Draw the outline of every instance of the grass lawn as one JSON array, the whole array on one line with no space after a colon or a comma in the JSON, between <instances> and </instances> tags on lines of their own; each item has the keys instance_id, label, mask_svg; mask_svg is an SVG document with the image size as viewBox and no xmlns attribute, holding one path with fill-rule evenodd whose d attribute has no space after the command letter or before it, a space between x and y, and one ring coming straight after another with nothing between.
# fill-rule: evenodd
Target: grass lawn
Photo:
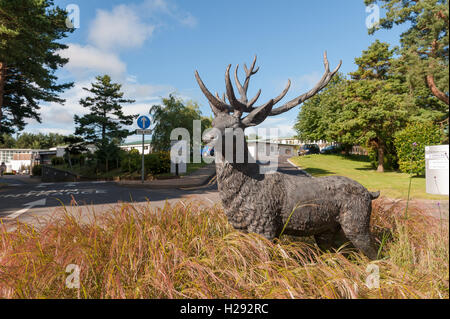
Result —
<instances>
[{"instance_id":1,"label":"grass lawn","mask_svg":"<svg viewBox=\"0 0 450 319\"><path fill-rule=\"evenodd\" d=\"M382 196L392 198L407 198L409 182L409 174L401 173L394 171L387 171L383 173L379 173L371 167L370 162L362 157L346 157L338 155L309 155L291 158L291 162L297 165L315 177L334 175L345 176L356 180L371 191L375 191L380 190ZM448 200L448 196L432 195L426 193L426 183L424 177L413 177L411 187L411 193L410 197L413 199L435 199Z\"/></svg>"}]
</instances>

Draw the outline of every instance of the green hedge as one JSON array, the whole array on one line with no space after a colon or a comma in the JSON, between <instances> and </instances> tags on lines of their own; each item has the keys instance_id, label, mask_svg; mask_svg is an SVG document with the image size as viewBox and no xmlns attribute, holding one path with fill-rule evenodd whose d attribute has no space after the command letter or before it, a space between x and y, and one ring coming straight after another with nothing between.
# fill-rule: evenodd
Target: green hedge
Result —
<instances>
[{"instance_id":1,"label":"green hedge","mask_svg":"<svg viewBox=\"0 0 450 319\"><path fill-rule=\"evenodd\" d=\"M399 167L402 172L419 175L423 175L425 172L425 146L436 145L441 144L441 139L440 128L436 125L430 122L417 122L408 124L406 128L395 134L395 145L398 156Z\"/></svg>"},{"instance_id":2,"label":"green hedge","mask_svg":"<svg viewBox=\"0 0 450 319\"><path fill-rule=\"evenodd\" d=\"M154 175L166 173L170 172L170 153L166 152L158 152L154 153L148 154L144 156L145 173L146 175L150 174ZM133 150L123 154L121 160L121 168L122 172L132 173L141 171L142 161L142 156L137 150Z\"/></svg>"}]
</instances>

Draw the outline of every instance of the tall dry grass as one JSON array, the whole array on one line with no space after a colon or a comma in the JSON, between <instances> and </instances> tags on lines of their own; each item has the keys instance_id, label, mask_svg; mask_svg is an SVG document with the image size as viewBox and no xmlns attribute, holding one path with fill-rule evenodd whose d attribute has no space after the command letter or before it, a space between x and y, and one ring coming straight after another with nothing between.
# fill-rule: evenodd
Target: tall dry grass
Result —
<instances>
[{"instance_id":1,"label":"tall dry grass","mask_svg":"<svg viewBox=\"0 0 450 319\"><path fill-rule=\"evenodd\" d=\"M417 211L410 210L410 219L402 220L402 210L394 206L386 210L382 201L374 202L373 231L381 245L380 259L372 263L379 267L380 281L379 288L368 288L366 283L370 261L361 254L354 252L320 252L310 239L297 239L284 236L273 243L257 235L237 232L228 223L220 208L204 209L189 205L154 209L149 205L118 204L106 214L81 222L75 211L80 208L71 207L62 219L56 219L38 229L19 223L15 231L7 232L4 226L0 236L0 297L5 298L449 298L449 241L448 221L442 222ZM80 267L81 285L79 289L66 288L66 266L74 263Z\"/></svg>"}]
</instances>

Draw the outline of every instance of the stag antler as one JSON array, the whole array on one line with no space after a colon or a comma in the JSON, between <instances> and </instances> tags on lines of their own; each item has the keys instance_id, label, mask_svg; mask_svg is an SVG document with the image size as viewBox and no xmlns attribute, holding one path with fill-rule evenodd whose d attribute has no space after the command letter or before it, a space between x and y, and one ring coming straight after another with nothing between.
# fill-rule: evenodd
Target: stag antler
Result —
<instances>
[{"instance_id":1,"label":"stag antler","mask_svg":"<svg viewBox=\"0 0 450 319\"><path fill-rule=\"evenodd\" d=\"M285 112L302 103L313 96L326 87L332 78L337 72L340 68L342 64L342 59L336 69L330 72L328 59L327 58L327 53L325 50L324 55L324 60L325 72L322 77L320 81L317 83L315 87L306 93L290 101L282 106L275 109L271 111L270 116L281 114Z\"/></svg>"},{"instance_id":2,"label":"stag antler","mask_svg":"<svg viewBox=\"0 0 450 319\"><path fill-rule=\"evenodd\" d=\"M273 106L283 99L289 90L292 82L289 79L286 87L280 95L261 106L257 107L253 107L260 96L262 90L259 90L255 97L249 102L247 96L248 88L251 77L259 71L259 66L255 71L256 55L249 70L245 64L244 65L246 76L243 86L239 80L238 73L239 64L235 68L235 82L241 97L240 100L236 98L230 76L230 71L231 65L228 65L225 75L226 93L230 105L226 104L225 93L222 99L216 92L216 97L211 94L202 81L197 71L195 74L197 81L202 91L209 101L212 109L216 115L221 112L228 113L232 111L234 116L240 118L244 112L249 113L241 122L246 126L254 126L259 124L265 120L268 116L273 116L281 114L288 111L294 107L302 103L316 94L324 88L330 81L340 68L342 64L342 59L336 69L330 72L329 67L329 63L327 58L327 54L325 51L324 58L325 73L315 87L306 93L299 96L280 107L273 109Z\"/></svg>"}]
</instances>

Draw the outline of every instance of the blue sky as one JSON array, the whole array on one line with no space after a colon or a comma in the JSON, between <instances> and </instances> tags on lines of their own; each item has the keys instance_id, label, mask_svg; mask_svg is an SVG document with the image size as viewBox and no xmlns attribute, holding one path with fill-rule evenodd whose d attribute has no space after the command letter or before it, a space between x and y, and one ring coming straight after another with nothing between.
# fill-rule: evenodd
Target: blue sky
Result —
<instances>
[{"instance_id":1,"label":"blue sky","mask_svg":"<svg viewBox=\"0 0 450 319\"><path fill-rule=\"evenodd\" d=\"M378 32L373 36L368 35L366 25L367 13L363 0L319 0L315 1L293 0L229 0L225 1L191 0L147 0L125 1L113 0L69 1L55 0L56 4L64 8L70 4L76 4L80 10L80 27L64 41L70 48L61 53L71 60L58 74L61 81L75 81L75 87L62 95L67 99L66 105L42 104L42 125L31 120L25 131L32 132L54 132L69 134L74 132L73 115L87 112L77 103L85 94L81 87L88 87L96 75L111 74L114 80L122 84L127 97L136 99L136 103L125 107L124 112L130 114L147 114L151 105L160 103L162 97L174 92L184 99L191 99L198 102L204 115L212 115L207 102L197 85L194 75L196 68L209 89L221 93L225 90L224 76L226 65L249 64L257 53L260 70L250 83L249 96L262 89L260 103L277 96L283 89L288 79L293 82L290 92L280 104L312 88L323 72L323 53L326 49L332 69L343 59L341 71L347 74L355 69L354 59L376 39L397 45L401 28ZM295 134L292 129L300 106L286 113L266 120L260 127L279 128L279 135L288 136ZM127 140L135 140L136 136Z\"/></svg>"}]
</instances>

